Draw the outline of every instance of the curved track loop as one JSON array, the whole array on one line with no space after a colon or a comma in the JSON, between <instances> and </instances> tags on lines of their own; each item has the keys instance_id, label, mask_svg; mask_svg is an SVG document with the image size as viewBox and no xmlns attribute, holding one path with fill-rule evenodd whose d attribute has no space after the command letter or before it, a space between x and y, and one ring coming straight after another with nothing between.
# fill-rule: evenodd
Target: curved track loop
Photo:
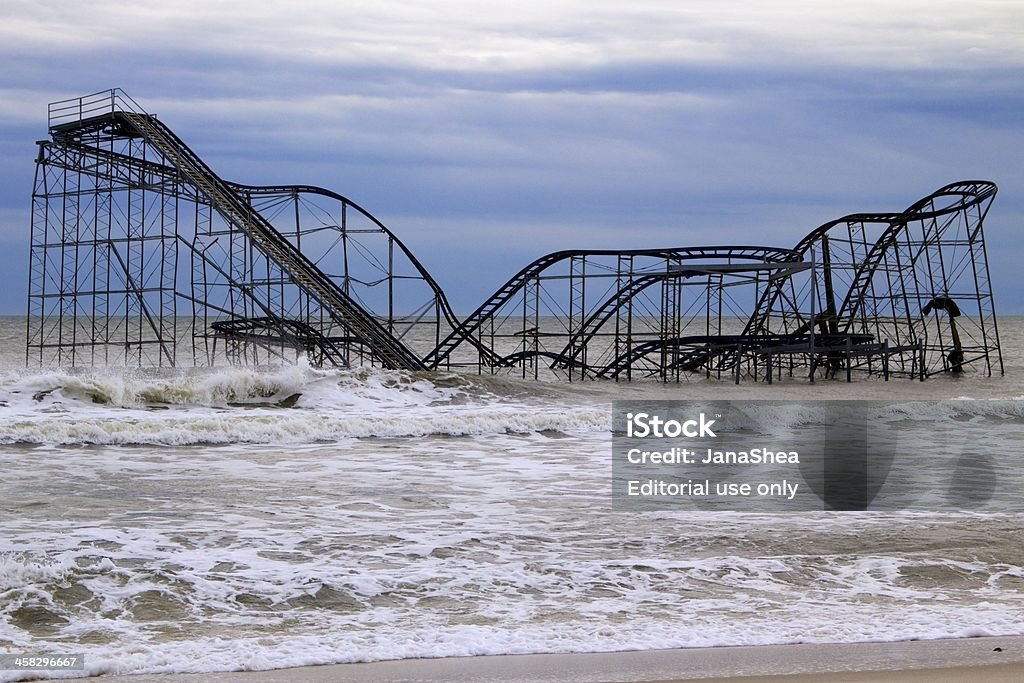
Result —
<instances>
[{"instance_id":1,"label":"curved track loop","mask_svg":"<svg viewBox=\"0 0 1024 683\"><path fill-rule=\"evenodd\" d=\"M677 275L668 269L668 265L696 259L740 259L778 263L799 260L792 251L784 248L752 246L712 246L708 247L683 247L662 249L608 250L564 250L550 253L540 257L523 268L497 290L441 342L423 361L428 367L435 368L443 364L460 344L474 339L475 333L530 283L543 277L544 272L575 259L586 259L592 257L608 257L614 259L646 258L663 261L664 265L657 273L642 273L643 283L635 286L632 280L638 274L631 274L626 285L608 300L609 305L595 311L591 321L599 320L602 324L617 307L633 297L627 293L632 290L633 295L660 280L685 275L681 270ZM509 366L509 359L489 348L483 342L477 341L473 344L479 350L481 363L490 366ZM556 363L569 363L576 352L572 351L568 357L563 354L550 354ZM530 355L517 352L514 357L520 359ZM591 337L593 325L587 325Z\"/></svg>"},{"instance_id":2,"label":"curved track loop","mask_svg":"<svg viewBox=\"0 0 1024 683\"><path fill-rule=\"evenodd\" d=\"M759 264L795 263L800 261L799 255L794 252L784 254L777 249L767 248L759 254L754 247L738 254L728 247L705 247L681 257L677 268L668 272L632 278L597 307L556 357L552 367L572 367L588 344L619 308L656 283L675 278L692 278L714 273L740 272L756 270ZM697 265L686 267L680 265L685 261L710 258L723 259L731 261L737 258L750 260L752 264L733 269L718 267L711 269ZM596 372L597 376L606 376L607 367ZM647 354L642 352L639 357Z\"/></svg>"},{"instance_id":3,"label":"curved track loop","mask_svg":"<svg viewBox=\"0 0 1024 683\"><path fill-rule=\"evenodd\" d=\"M304 195L315 195L329 198L358 213L369 221L399 249L401 253L411 264L436 297L443 317L453 327L458 325L458 320L451 308L446 296L440 286L410 249L402 242L400 238L369 212L355 202L340 194L322 187L310 185L248 185L229 181L229 185L241 193L250 197L274 197Z\"/></svg>"},{"instance_id":4,"label":"curved track loop","mask_svg":"<svg viewBox=\"0 0 1024 683\"><path fill-rule=\"evenodd\" d=\"M806 334L813 328L822 334L867 333L895 347L918 350L895 359L902 370L927 374L961 368L965 364L981 362L991 374L993 358L1002 366L981 224L998 189L992 182L976 180L951 183L926 196L899 213L855 213L826 223L807 234L794 248L806 259L816 261L815 278L781 280L765 291L744 330L745 334L785 333ZM957 322L927 321L927 303L937 297L948 297L964 304L964 317ZM948 356L966 355L955 369ZM966 336L969 343L954 342L953 337Z\"/></svg>"}]
</instances>

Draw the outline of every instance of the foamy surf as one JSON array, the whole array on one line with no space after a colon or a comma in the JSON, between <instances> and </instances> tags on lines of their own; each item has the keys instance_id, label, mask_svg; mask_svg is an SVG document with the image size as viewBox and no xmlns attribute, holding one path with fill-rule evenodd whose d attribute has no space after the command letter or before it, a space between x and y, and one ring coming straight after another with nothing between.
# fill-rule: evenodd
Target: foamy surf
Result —
<instances>
[{"instance_id":1,"label":"foamy surf","mask_svg":"<svg viewBox=\"0 0 1024 683\"><path fill-rule=\"evenodd\" d=\"M0 553L0 652L83 653L87 669L70 675L231 671L401 658L549 652L583 652L723 645L874 641L1024 634L1024 527L1020 514L898 512L749 514L615 511L611 504L612 399L781 399L826 403L844 399L901 399L873 416L907 429L949 460L960 438L981 449L999 482L1018 476L1024 368L1012 365L1006 378L938 377L923 381L808 382L798 377L774 384L695 379L681 384L590 382L552 385L505 377L370 370L332 371L299 366L151 372L124 370L0 370ZM799 408L765 405L747 411L748 429L782 435L834 417L843 404ZM930 458L927 447L912 472L941 494L960 470ZM1020 359L1023 322L1001 323L1010 357ZM0 671L0 682L39 676ZM936 403L929 398L976 399Z\"/></svg>"},{"instance_id":2,"label":"foamy surf","mask_svg":"<svg viewBox=\"0 0 1024 683\"><path fill-rule=\"evenodd\" d=\"M415 374L377 370L338 371L295 366L268 370L238 368L157 374L121 369L10 375L0 380L0 443L51 445L152 445L181 446L203 444L256 443L300 444L336 441L350 438L477 435L542 431L608 430L610 417L607 407L597 404L551 410L541 395L526 392L520 384L510 386L462 376Z\"/></svg>"},{"instance_id":3,"label":"foamy surf","mask_svg":"<svg viewBox=\"0 0 1024 683\"><path fill-rule=\"evenodd\" d=\"M221 408L233 405L258 404L271 405L295 393L307 394L306 403L315 403L318 398L345 405L374 404L408 405L450 400L460 392L457 388L443 387L405 373L366 369L350 370L322 370L304 364L265 369L236 367L185 370L144 370L125 368L107 368L29 373L8 371L0 380L0 399L12 407L29 405L28 398L45 407L59 404L80 409L91 406L115 408L178 407L208 407Z\"/></svg>"},{"instance_id":4,"label":"foamy surf","mask_svg":"<svg viewBox=\"0 0 1024 683\"><path fill-rule=\"evenodd\" d=\"M5 540L0 551L0 590L5 596L0 636L11 649L66 647L86 656L83 675L230 671L407 658L565 652L594 652L736 645L879 641L1024 634L1022 596L1012 588L1024 579L1019 566L992 558L974 538L990 522L981 518L954 521L937 516L810 520L788 524L795 541L769 540L778 532L750 521L723 515L697 521L666 514L620 524L592 504L575 507L589 518L554 534L543 532L543 515L526 515L518 522L492 515L503 502L484 492L479 513L445 531L430 528L428 520L437 510L428 500L396 507L353 499L347 516L332 523L329 509L314 513L315 526L300 529L298 509L262 528L253 522L274 508L268 503L223 521L195 518L184 528L157 514L148 529L83 529L50 541L46 553L26 547L58 530L50 526ZM956 537L963 547L948 558L895 548L940 535ZM687 536L637 550L634 540L652 541L665 526L690 529ZM761 545L767 554L722 553L725 533L734 545ZM850 547L841 552L805 552L845 537ZM555 503L555 490L533 498L543 509ZM4 672L0 681L24 680L15 673ZM853 540L864 532L874 540Z\"/></svg>"},{"instance_id":5,"label":"foamy surf","mask_svg":"<svg viewBox=\"0 0 1024 683\"><path fill-rule=\"evenodd\" d=\"M306 444L375 437L462 436L545 431L582 432L611 430L610 411L603 382L577 389L499 378L437 373L413 373L372 369L326 370L299 365L268 369L234 367L183 371L145 371L117 368L27 373L6 371L0 378L0 443L43 445L147 445L180 446L207 444ZM939 424L960 420L993 418L1024 419L1024 401L1004 400L925 402L916 400L877 408L877 417L884 421L929 420ZM745 407L737 423L762 432L832 421L844 408L829 401L802 404L769 402ZM687 396L662 384L649 387L663 397Z\"/></svg>"}]
</instances>

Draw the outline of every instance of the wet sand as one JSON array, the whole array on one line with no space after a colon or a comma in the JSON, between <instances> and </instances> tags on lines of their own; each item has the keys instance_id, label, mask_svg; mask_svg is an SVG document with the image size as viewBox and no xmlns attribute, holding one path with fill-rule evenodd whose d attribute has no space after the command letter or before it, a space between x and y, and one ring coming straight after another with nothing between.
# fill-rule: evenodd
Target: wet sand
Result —
<instances>
[{"instance_id":1,"label":"wet sand","mask_svg":"<svg viewBox=\"0 0 1024 683\"><path fill-rule=\"evenodd\" d=\"M970 680L974 683L1014 682L1024 680L1024 637L989 637L891 643L815 644L744 647L730 647L587 654L520 655L424 659L290 668L255 672L113 676L102 676L103 683L208 683L334 683L365 682L439 683L443 681L468 681L494 683L581 683L703 681L769 682L773 683L826 681L842 683L952 681Z\"/></svg>"}]
</instances>

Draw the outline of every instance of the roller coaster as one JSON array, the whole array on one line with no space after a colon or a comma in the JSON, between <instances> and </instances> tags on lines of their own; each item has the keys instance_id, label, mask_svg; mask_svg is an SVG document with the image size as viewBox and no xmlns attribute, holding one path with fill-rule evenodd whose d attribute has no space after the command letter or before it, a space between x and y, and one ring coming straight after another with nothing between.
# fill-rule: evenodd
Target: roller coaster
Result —
<instances>
[{"instance_id":1,"label":"roller coaster","mask_svg":"<svg viewBox=\"0 0 1024 683\"><path fill-rule=\"evenodd\" d=\"M223 363L262 365L308 359L312 364L343 367L367 365L416 371L461 370L562 380L727 378L775 381L787 376L852 378L853 373L922 379L937 373L1004 372L982 224L998 189L988 181L960 181L941 188L898 213L856 213L822 224L792 248L757 246L691 246L660 249L570 250L543 255L519 271L465 318L455 314L439 284L399 238L358 204L328 189L305 185L253 186L222 179L166 125L117 88L48 105L49 138L39 142L32 206L26 360L38 366L122 365L144 367L208 366Z\"/></svg>"}]
</instances>

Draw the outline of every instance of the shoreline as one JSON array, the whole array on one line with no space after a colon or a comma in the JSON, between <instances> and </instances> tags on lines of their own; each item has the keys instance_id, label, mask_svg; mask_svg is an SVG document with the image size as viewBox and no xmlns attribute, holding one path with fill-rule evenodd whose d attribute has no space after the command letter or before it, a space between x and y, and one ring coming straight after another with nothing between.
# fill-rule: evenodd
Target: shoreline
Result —
<instances>
[{"instance_id":1,"label":"shoreline","mask_svg":"<svg viewBox=\"0 0 1024 683\"><path fill-rule=\"evenodd\" d=\"M970 681L980 683L1024 680L1024 636L991 636L954 639L866 643L838 643L720 647L603 653L503 655L394 660L366 663L319 665L261 671L212 673L104 675L96 679L105 683L140 683L145 680L160 683L381 683L397 681L412 683L439 683L443 681L486 681L492 683L668 683L682 681L805 683L816 681L855 683L874 681Z\"/></svg>"}]
</instances>

